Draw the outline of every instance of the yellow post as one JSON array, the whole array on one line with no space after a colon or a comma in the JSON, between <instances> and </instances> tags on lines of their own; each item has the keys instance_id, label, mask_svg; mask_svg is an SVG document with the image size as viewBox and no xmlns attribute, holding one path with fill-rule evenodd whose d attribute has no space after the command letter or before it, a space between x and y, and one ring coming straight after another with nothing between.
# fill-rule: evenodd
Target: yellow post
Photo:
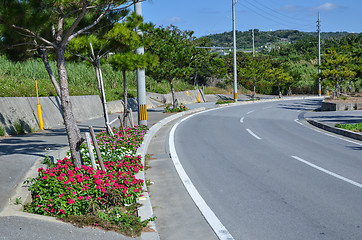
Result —
<instances>
[{"instance_id":1,"label":"yellow post","mask_svg":"<svg viewBox=\"0 0 362 240\"><path fill-rule=\"evenodd\" d=\"M198 84L197 85L197 89L196 87L197 93L197 100L199 104L200 102L199 93Z\"/></svg>"},{"instance_id":2,"label":"yellow post","mask_svg":"<svg viewBox=\"0 0 362 240\"><path fill-rule=\"evenodd\" d=\"M38 89L37 80L35 79L36 86L37 102L37 108L39 121L39 125L41 130L44 130L42 115L41 110L41 106L39 102L39 98Z\"/></svg>"}]
</instances>

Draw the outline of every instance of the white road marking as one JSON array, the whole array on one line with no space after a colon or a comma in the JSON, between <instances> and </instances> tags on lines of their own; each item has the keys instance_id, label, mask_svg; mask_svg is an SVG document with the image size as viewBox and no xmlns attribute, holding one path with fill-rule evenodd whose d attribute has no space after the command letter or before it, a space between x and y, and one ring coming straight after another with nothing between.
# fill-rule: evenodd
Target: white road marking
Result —
<instances>
[{"instance_id":1,"label":"white road marking","mask_svg":"<svg viewBox=\"0 0 362 240\"><path fill-rule=\"evenodd\" d=\"M272 108L272 106L270 106L262 108L263 110Z\"/></svg>"},{"instance_id":2,"label":"white road marking","mask_svg":"<svg viewBox=\"0 0 362 240\"><path fill-rule=\"evenodd\" d=\"M362 188L362 184L359 183L344 177L335 173L318 166L300 158L296 156L290 156L293 158L316 169L323 172L328 174L339 179L351 184L360 188Z\"/></svg>"},{"instance_id":3,"label":"white road marking","mask_svg":"<svg viewBox=\"0 0 362 240\"><path fill-rule=\"evenodd\" d=\"M255 110L250 110L252 111L247 112L247 114L253 113Z\"/></svg>"},{"instance_id":4,"label":"white road marking","mask_svg":"<svg viewBox=\"0 0 362 240\"><path fill-rule=\"evenodd\" d=\"M261 140L261 138L254 133L249 129L246 129L252 136L259 140Z\"/></svg>"},{"instance_id":5,"label":"white road marking","mask_svg":"<svg viewBox=\"0 0 362 240\"><path fill-rule=\"evenodd\" d=\"M240 123L243 123L244 119L244 118L243 116L240 120Z\"/></svg>"},{"instance_id":6,"label":"white road marking","mask_svg":"<svg viewBox=\"0 0 362 240\"><path fill-rule=\"evenodd\" d=\"M350 140L340 137L327 133L323 131L321 131L317 129L307 126L302 123L297 119L295 120L293 120L303 126L315 131L326 135L341 140L351 143L361 146L362 146L362 143L357 142Z\"/></svg>"},{"instance_id":7,"label":"white road marking","mask_svg":"<svg viewBox=\"0 0 362 240\"><path fill-rule=\"evenodd\" d=\"M171 130L169 138L169 142L170 152L172 160L180 178L192 199L199 209L220 240L235 240L217 217L204 200L195 187L188 176L179 160L178 156L176 152L174 141L174 137L175 131L178 125L183 121L191 117L201 113L197 113L183 119L174 125Z\"/></svg>"},{"instance_id":8,"label":"white road marking","mask_svg":"<svg viewBox=\"0 0 362 240\"><path fill-rule=\"evenodd\" d=\"M303 126L305 126L298 120L300 119L295 119L294 121L299 124Z\"/></svg>"}]
</instances>

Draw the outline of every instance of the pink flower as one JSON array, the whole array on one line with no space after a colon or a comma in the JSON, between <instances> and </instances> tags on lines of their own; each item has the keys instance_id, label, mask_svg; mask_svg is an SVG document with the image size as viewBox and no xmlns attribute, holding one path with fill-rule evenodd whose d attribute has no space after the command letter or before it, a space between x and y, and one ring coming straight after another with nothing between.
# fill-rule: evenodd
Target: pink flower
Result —
<instances>
[{"instance_id":1,"label":"pink flower","mask_svg":"<svg viewBox=\"0 0 362 240\"><path fill-rule=\"evenodd\" d=\"M38 198L41 196L37 195L35 196Z\"/></svg>"},{"instance_id":2,"label":"pink flower","mask_svg":"<svg viewBox=\"0 0 362 240\"><path fill-rule=\"evenodd\" d=\"M59 212L64 214L65 212L61 209L59 209Z\"/></svg>"},{"instance_id":3,"label":"pink flower","mask_svg":"<svg viewBox=\"0 0 362 240\"><path fill-rule=\"evenodd\" d=\"M91 198L92 197L88 196L84 198L87 200Z\"/></svg>"},{"instance_id":4,"label":"pink flower","mask_svg":"<svg viewBox=\"0 0 362 240\"><path fill-rule=\"evenodd\" d=\"M68 199L68 204L71 204L75 201L73 199Z\"/></svg>"},{"instance_id":5,"label":"pink flower","mask_svg":"<svg viewBox=\"0 0 362 240\"><path fill-rule=\"evenodd\" d=\"M82 200L84 197L83 196L79 196L78 199L78 200Z\"/></svg>"},{"instance_id":6,"label":"pink flower","mask_svg":"<svg viewBox=\"0 0 362 240\"><path fill-rule=\"evenodd\" d=\"M49 211L46 207L43 209L47 212L49 212Z\"/></svg>"},{"instance_id":7,"label":"pink flower","mask_svg":"<svg viewBox=\"0 0 362 240\"><path fill-rule=\"evenodd\" d=\"M73 191L72 194L75 195L76 195L76 191Z\"/></svg>"},{"instance_id":8,"label":"pink flower","mask_svg":"<svg viewBox=\"0 0 362 240\"><path fill-rule=\"evenodd\" d=\"M42 180L46 180L47 178L47 176L43 176L42 179Z\"/></svg>"},{"instance_id":9,"label":"pink flower","mask_svg":"<svg viewBox=\"0 0 362 240\"><path fill-rule=\"evenodd\" d=\"M63 193L59 195L59 198L62 198L64 194L65 193Z\"/></svg>"}]
</instances>

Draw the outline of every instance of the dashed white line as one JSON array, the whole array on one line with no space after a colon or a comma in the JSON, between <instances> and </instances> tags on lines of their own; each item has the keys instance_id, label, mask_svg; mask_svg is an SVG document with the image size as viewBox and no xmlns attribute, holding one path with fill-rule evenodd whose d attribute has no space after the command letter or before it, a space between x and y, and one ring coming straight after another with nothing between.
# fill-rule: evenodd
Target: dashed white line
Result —
<instances>
[{"instance_id":1,"label":"dashed white line","mask_svg":"<svg viewBox=\"0 0 362 240\"><path fill-rule=\"evenodd\" d=\"M244 122L244 118L243 116L240 120L240 123L243 123Z\"/></svg>"},{"instance_id":2,"label":"dashed white line","mask_svg":"<svg viewBox=\"0 0 362 240\"><path fill-rule=\"evenodd\" d=\"M318 166L307 161L296 156L290 156L293 158L299 161L316 169L323 172L328 174L339 179L351 184L360 188L362 188L362 184L359 183L342 176L330 171Z\"/></svg>"},{"instance_id":3,"label":"dashed white line","mask_svg":"<svg viewBox=\"0 0 362 240\"><path fill-rule=\"evenodd\" d=\"M254 133L249 129L246 129L252 136L259 140L261 140L261 138Z\"/></svg>"},{"instance_id":4,"label":"dashed white line","mask_svg":"<svg viewBox=\"0 0 362 240\"><path fill-rule=\"evenodd\" d=\"M252 111L247 112L247 114L253 113L255 110L250 110Z\"/></svg>"}]
</instances>

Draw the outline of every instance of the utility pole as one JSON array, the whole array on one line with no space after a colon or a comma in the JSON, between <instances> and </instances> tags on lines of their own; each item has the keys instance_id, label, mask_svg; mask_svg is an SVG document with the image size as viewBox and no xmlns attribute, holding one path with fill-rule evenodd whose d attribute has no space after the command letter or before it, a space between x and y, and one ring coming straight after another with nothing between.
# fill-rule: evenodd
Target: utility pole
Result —
<instances>
[{"instance_id":1,"label":"utility pole","mask_svg":"<svg viewBox=\"0 0 362 240\"><path fill-rule=\"evenodd\" d=\"M318 32L318 72L320 75L321 71L320 69L321 61L321 47L320 36L321 30L320 26L321 28L320 19L320 14L318 11L318 19L317 24L318 30L317 28ZM321 78L319 75L318 83L318 95L321 96Z\"/></svg>"},{"instance_id":2,"label":"utility pole","mask_svg":"<svg viewBox=\"0 0 362 240\"><path fill-rule=\"evenodd\" d=\"M232 13L233 31L233 49L234 67L234 101L237 102L237 70L236 53L236 38L235 21L235 8L236 0L232 0Z\"/></svg>"},{"instance_id":3,"label":"utility pole","mask_svg":"<svg viewBox=\"0 0 362 240\"><path fill-rule=\"evenodd\" d=\"M254 32L254 27L252 30L252 39L253 43L252 41L253 53L253 57L255 57L255 39L254 35L255 37Z\"/></svg>"},{"instance_id":4,"label":"utility pole","mask_svg":"<svg viewBox=\"0 0 362 240\"><path fill-rule=\"evenodd\" d=\"M147 112L146 95L145 74L145 69L143 68L141 69L137 69L137 90L138 112L138 124L141 125L147 125ZM143 0L134 0L134 10L137 16L142 16L142 8L141 1ZM142 46L143 47L139 47L136 51L137 54L144 54L144 47ZM142 36L143 33L140 29L136 29L137 33Z\"/></svg>"}]
</instances>

